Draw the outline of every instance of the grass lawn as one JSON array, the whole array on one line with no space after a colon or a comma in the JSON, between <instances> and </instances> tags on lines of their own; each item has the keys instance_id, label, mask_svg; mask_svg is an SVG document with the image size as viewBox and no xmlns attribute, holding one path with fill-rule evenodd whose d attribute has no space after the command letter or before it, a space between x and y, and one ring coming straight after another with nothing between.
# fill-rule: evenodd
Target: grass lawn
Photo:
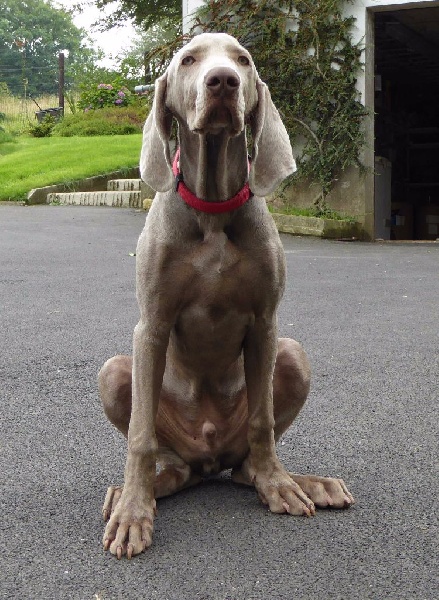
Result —
<instances>
[{"instance_id":1,"label":"grass lawn","mask_svg":"<svg viewBox=\"0 0 439 600\"><path fill-rule=\"evenodd\" d=\"M0 144L0 201L11 200L25 200L29 191L34 188L61 183L67 183L87 177L138 166L142 135L132 135L58 138L52 137L43 138L19 137L13 141Z\"/></svg>"}]
</instances>

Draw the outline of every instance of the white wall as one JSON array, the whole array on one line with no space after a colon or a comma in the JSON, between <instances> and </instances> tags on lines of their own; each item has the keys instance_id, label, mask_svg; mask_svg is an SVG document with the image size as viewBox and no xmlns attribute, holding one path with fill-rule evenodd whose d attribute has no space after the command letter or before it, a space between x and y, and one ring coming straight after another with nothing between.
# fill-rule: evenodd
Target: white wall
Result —
<instances>
[{"instance_id":1,"label":"white wall","mask_svg":"<svg viewBox=\"0 0 439 600\"><path fill-rule=\"evenodd\" d=\"M183 27L183 32L186 33L190 30L191 26L191 14L201 6L204 4L204 0L182 0Z\"/></svg>"}]
</instances>

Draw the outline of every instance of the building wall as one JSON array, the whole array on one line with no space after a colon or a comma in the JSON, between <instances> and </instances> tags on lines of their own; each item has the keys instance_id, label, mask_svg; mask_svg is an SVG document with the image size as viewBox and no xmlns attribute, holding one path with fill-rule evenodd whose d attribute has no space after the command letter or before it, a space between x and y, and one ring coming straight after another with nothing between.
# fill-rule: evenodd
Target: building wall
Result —
<instances>
[{"instance_id":1,"label":"building wall","mask_svg":"<svg viewBox=\"0 0 439 600\"><path fill-rule=\"evenodd\" d=\"M374 38L373 13L380 11L405 9L439 5L436 0L428 0L415 2L407 0L401 0L397 2L386 0L355 0L354 4L345 4L345 14L354 16L356 20L352 33L354 42L364 42L364 70L358 75L357 86L363 103L369 108L370 116L365 120L366 140L362 161L367 168L366 174L362 176L356 168L349 168L342 174L327 199L330 208L356 217L363 226L364 235L365 239L375 239L374 200L374 169L375 165L374 140ZM315 195L315 190L306 186L291 188L286 196L291 205L302 207L310 206Z\"/></svg>"},{"instance_id":2,"label":"building wall","mask_svg":"<svg viewBox=\"0 0 439 600\"><path fill-rule=\"evenodd\" d=\"M191 13L195 11L204 4L204 0L182 0L183 27L183 30L185 33L189 31L191 26Z\"/></svg>"}]
</instances>

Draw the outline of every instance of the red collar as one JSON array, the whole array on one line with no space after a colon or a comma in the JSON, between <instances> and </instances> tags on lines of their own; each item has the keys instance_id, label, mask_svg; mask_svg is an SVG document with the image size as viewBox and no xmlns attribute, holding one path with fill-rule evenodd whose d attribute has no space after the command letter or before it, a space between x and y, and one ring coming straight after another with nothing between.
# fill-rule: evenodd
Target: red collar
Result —
<instances>
[{"instance_id":1,"label":"red collar","mask_svg":"<svg viewBox=\"0 0 439 600\"><path fill-rule=\"evenodd\" d=\"M217 214L228 212L237 209L242 205L253 195L247 181L244 186L236 195L229 199L224 201L206 201L195 196L184 183L183 179L183 175L179 170L179 164L180 150L178 147L173 163L173 173L176 178L176 190L184 201L190 206L195 209L206 213Z\"/></svg>"}]
</instances>

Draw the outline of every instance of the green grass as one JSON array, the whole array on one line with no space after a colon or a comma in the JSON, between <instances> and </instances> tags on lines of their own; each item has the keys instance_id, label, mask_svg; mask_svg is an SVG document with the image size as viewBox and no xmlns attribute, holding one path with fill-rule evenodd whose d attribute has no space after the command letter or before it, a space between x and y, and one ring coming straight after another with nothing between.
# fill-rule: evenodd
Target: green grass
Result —
<instances>
[{"instance_id":1,"label":"green grass","mask_svg":"<svg viewBox=\"0 0 439 600\"><path fill-rule=\"evenodd\" d=\"M0 144L0 201L12 200L17 201L26 199L28 193L31 189L59 183L68 183L88 177L138 166L142 138L141 134L131 135L58 138L33 138L22 136Z\"/></svg>"}]
</instances>

